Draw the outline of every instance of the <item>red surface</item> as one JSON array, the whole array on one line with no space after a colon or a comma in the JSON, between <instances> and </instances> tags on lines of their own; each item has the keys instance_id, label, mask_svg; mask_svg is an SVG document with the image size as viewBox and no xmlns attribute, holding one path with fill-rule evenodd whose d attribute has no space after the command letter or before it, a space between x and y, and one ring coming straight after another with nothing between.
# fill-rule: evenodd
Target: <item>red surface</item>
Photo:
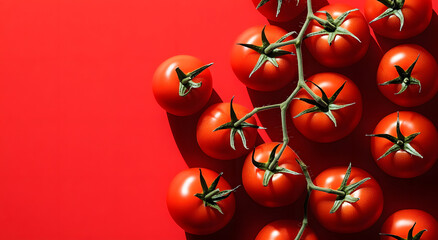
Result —
<instances>
[{"instance_id":1,"label":"red surface","mask_svg":"<svg viewBox=\"0 0 438 240\"><path fill-rule=\"evenodd\" d=\"M224 162L206 157L196 144L193 130L198 116L180 117L168 115L156 104L151 92L151 80L154 69L168 57L178 54L190 54L215 64L212 69L215 93L211 102L228 101L235 95L235 101L248 107L278 102L288 94L289 89L274 93L260 93L246 89L234 76L229 65L229 52L235 38L247 27L268 23L254 8L250 0L205 1L197 0L184 1L106 0L44 1L0 0L0 239L11 240L94 239L253 239L261 228L270 221L282 218L300 218L302 199L289 207L271 209L262 207L251 201L241 188L237 194L237 213L229 226L214 235L205 237L186 235L172 220L167 211L165 201L167 186L175 174L184 168L204 166L224 173L224 177L233 185L239 184L242 159ZM366 58L352 67L337 70L353 79L360 87L365 101L364 116L357 129L347 139L331 144L315 144L305 139L289 124L292 137L291 145L310 167L314 176L328 166L350 163L367 170L381 183L386 199L383 215L371 229L361 234L341 235L330 233L320 227L311 216L311 226L322 239L377 239L376 235L386 217L401 208L420 208L438 217L438 209L435 205L438 163L424 176L408 180L396 179L383 174L372 161L369 149L369 139L364 137L364 133L371 133L378 121L388 113L405 109L392 104L379 93L375 84L375 73L381 53L377 44L373 42ZM434 13L430 27L418 37L397 42L379 38L379 43L384 51L399 43L420 43L437 58L438 48L431 44L437 42L438 15ZM260 123L269 128L263 139L281 140L277 110L259 115ZM436 96L431 102L413 109L428 117L436 124L438 120L436 109L438 100ZM306 53L306 74L329 70L320 66ZM334 0L329 2L345 2L362 9L363 1ZM438 2L434 0L434 9L438 8ZM431 187L435 191L427 191L425 187Z\"/></svg>"}]
</instances>

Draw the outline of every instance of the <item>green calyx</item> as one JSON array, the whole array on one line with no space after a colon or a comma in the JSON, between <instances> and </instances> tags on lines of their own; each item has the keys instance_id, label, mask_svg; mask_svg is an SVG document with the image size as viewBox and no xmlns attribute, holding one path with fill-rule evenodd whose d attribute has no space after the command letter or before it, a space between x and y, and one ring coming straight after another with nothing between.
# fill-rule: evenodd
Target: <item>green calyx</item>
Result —
<instances>
[{"instance_id":1,"label":"green calyx","mask_svg":"<svg viewBox=\"0 0 438 240\"><path fill-rule=\"evenodd\" d=\"M399 92L395 93L395 95L401 94L402 93L407 89L409 85L419 85L419 94L421 91L421 83L419 80L412 77L412 72L418 60L420 55L418 55L416 59L409 67L406 71L404 69L397 65L395 65L395 67L399 75L397 78L388 81L380 84L380 85L401 84L401 88Z\"/></svg>"},{"instance_id":2,"label":"green calyx","mask_svg":"<svg viewBox=\"0 0 438 240\"><path fill-rule=\"evenodd\" d=\"M288 51L275 48L271 50L267 50L267 49L271 44L268 40L265 33L265 26L262 30L261 35L262 42L262 46L258 46L251 44L241 43L237 43L240 45L251 49L255 51L260 54L260 56L255 66L251 72L249 76L250 77L266 62L268 61L274 65L275 67L279 66L277 61L276 58L285 55L292 54L293 56L293 53ZM285 39L295 33L294 31L293 31L286 34L276 41L274 44L283 42Z\"/></svg>"},{"instance_id":3,"label":"green calyx","mask_svg":"<svg viewBox=\"0 0 438 240\"><path fill-rule=\"evenodd\" d=\"M204 206L210 207L217 210L218 211L222 214L223 214L222 210L218 204L216 203L222 200L227 198L230 194L236 190L239 186L229 190L225 190L221 191L220 190L216 188L218 184L220 178L223 174L224 173L220 173L218 176L208 188L208 186L202 174L201 168L200 170L199 168L200 174L200 181L202 188L203 192L201 193L197 193L193 196L195 196L202 200L204 204Z\"/></svg>"},{"instance_id":4,"label":"green calyx","mask_svg":"<svg viewBox=\"0 0 438 240\"><path fill-rule=\"evenodd\" d=\"M317 11L320 13L325 13L327 18L327 20L326 20L319 18L314 18L320 25L324 27L324 29L320 31L316 32L309 33L306 37L310 37L318 35L328 35L328 41L329 45L331 45L337 35L347 35L352 37L358 41L359 43L361 42L359 38L346 29L341 27L349 13L353 12L354 11L358 11L358 9L353 9L345 12L335 19L326 11Z\"/></svg>"},{"instance_id":5,"label":"green calyx","mask_svg":"<svg viewBox=\"0 0 438 240\"><path fill-rule=\"evenodd\" d=\"M178 67L175 70L177 74L180 83L179 84L179 96L183 97L187 95L192 89L201 87L202 86L202 82L198 82L198 83L193 82L193 79L206 69L212 65L214 63L210 63L210 64L205 65L193 71L186 74Z\"/></svg>"},{"instance_id":6,"label":"green calyx","mask_svg":"<svg viewBox=\"0 0 438 240\"><path fill-rule=\"evenodd\" d=\"M277 7L276 16L277 18L280 13L282 4L282 0L277 0ZM257 6L256 9L257 9L261 7L265 4L271 0L261 0ZM299 4L299 0L297 0L297 5Z\"/></svg>"},{"instance_id":7,"label":"green calyx","mask_svg":"<svg viewBox=\"0 0 438 240\"><path fill-rule=\"evenodd\" d=\"M323 105L319 103L313 99L301 98L296 98L299 100L306 102L306 103L314 105L314 107L305 110L293 117L296 118L308 113L321 112L322 112L327 116L328 116L334 124L336 128L337 124L337 123L332 111L341 109L352 105L356 103L351 103L342 105L334 104L335 101L338 96L344 87L346 83L345 81L340 88L336 90L336 91L329 99L323 89L321 88L316 84L312 82L310 82L314 85L320 90L322 97L322 101L327 104Z\"/></svg>"},{"instance_id":8,"label":"green calyx","mask_svg":"<svg viewBox=\"0 0 438 240\"><path fill-rule=\"evenodd\" d=\"M239 121L239 120L236 115L233 107L233 103L234 97L233 97L230 102L230 115L231 121L224 124L220 126L213 130L213 132L216 131L226 129L231 129L230 134L230 145L233 150L236 150L235 145L234 136L235 138L236 133L239 134L242 140L243 145L247 150L248 148L246 144L246 138L244 134L243 128L247 127L259 129L265 129L265 128L245 122L245 121L236 126L235 127L235 123Z\"/></svg>"},{"instance_id":9,"label":"green calyx","mask_svg":"<svg viewBox=\"0 0 438 240\"><path fill-rule=\"evenodd\" d=\"M254 157L255 151L256 150L253 151L252 156L252 161L253 165L259 169L263 170L265 171L263 181L263 185L264 187L268 186L268 185L274 174L281 173L285 173L295 175L301 175L301 174L282 167L278 167L278 162L272 164L275 158L275 155L276 151L280 145L281 144L277 144L273 149L270 154L268 161L265 163L257 162Z\"/></svg>"},{"instance_id":10,"label":"green calyx","mask_svg":"<svg viewBox=\"0 0 438 240\"><path fill-rule=\"evenodd\" d=\"M401 31L403 27L404 23L404 16L402 12L402 10L405 0L377 0L380 2L384 4L387 8L383 13L371 21L370 24L374 22L389 16L394 15L400 20L400 27L399 31Z\"/></svg>"},{"instance_id":11,"label":"green calyx","mask_svg":"<svg viewBox=\"0 0 438 240\"><path fill-rule=\"evenodd\" d=\"M406 137L402 134L400 129L399 112L397 112L397 121L396 125L397 137L387 134L371 134L366 136L385 138L395 144L387 150L384 154L377 159L378 160L387 156L391 153L396 152L400 150L404 150L412 155L422 158L424 157L414 149L410 144L414 139L414 138L420 134L420 132L414 133Z\"/></svg>"},{"instance_id":12,"label":"green calyx","mask_svg":"<svg viewBox=\"0 0 438 240\"><path fill-rule=\"evenodd\" d=\"M388 236L394 238L398 240L420 240L424 232L428 230L424 229L419 232L414 236L413 235L413 231L416 224L415 222L414 224L410 230L409 230L407 239L401 237L396 235L383 233L379 233L379 235L384 236Z\"/></svg>"},{"instance_id":13,"label":"green calyx","mask_svg":"<svg viewBox=\"0 0 438 240\"><path fill-rule=\"evenodd\" d=\"M350 185L347 185L347 183L351 173L351 162L348 167L345 175L340 187L336 190L346 193L342 196L338 195L331 210L330 209L330 213L334 213L335 212L341 207L344 202L354 203L358 201L360 199L352 196L350 195L361 185L372 178L368 178L370 177L361 180L361 181L354 183Z\"/></svg>"}]
</instances>

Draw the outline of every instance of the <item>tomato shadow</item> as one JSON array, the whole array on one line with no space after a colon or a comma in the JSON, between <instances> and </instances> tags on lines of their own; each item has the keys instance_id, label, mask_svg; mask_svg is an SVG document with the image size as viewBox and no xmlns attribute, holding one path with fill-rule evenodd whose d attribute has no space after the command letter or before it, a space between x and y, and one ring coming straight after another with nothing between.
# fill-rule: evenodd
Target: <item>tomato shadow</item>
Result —
<instances>
[{"instance_id":1,"label":"tomato shadow","mask_svg":"<svg viewBox=\"0 0 438 240\"><path fill-rule=\"evenodd\" d=\"M386 38L382 36L376 34L376 38L378 41L383 51L386 52L392 48L398 45L405 44L415 44L419 45L423 47L428 51L438 60L438 48L435 46L438 41L438 36L437 32L438 26L438 17L437 13L433 10L431 21L429 25L423 32L418 35L408 39L397 40Z\"/></svg>"}]
</instances>

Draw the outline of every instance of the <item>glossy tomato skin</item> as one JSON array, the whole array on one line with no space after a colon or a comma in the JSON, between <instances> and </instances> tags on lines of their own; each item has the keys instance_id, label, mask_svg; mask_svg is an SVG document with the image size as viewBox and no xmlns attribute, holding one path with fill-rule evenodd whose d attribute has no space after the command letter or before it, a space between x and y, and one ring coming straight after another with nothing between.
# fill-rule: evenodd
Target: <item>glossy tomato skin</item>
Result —
<instances>
[{"instance_id":1,"label":"glossy tomato skin","mask_svg":"<svg viewBox=\"0 0 438 240\"><path fill-rule=\"evenodd\" d=\"M223 211L223 214L213 208L204 206L203 201L194 195L203 192L200 181L199 170L198 168L191 168L183 171L176 175L169 186L167 197L167 208L174 221L185 231L192 234L201 235L210 234L217 231L225 226L230 221L234 214L235 210L235 199L233 193L227 198L217 203ZM205 179L208 186L209 186L219 174L209 169L201 168L203 176ZM216 187L222 190L231 189L230 185L222 177Z\"/></svg>"},{"instance_id":2,"label":"glossy tomato skin","mask_svg":"<svg viewBox=\"0 0 438 240\"><path fill-rule=\"evenodd\" d=\"M344 202L340 208L334 213L329 213L336 199L336 195L331 194L318 191L313 191L310 200L310 208L316 218L322 226L331 231L341 233L353 233L362 231L368 228L375 223L381 214L383 207L383 194L379 185L375 179L371 177L369 173L359 168L352 167L351 175L347 183L347 186L368 177L372 178L360 186L350 195L361 199L355 203ZM342 181L348 167L334 167L325 170L318 175L314 181L315 185L326 188L337 189L341 186Z\"/></svg>"},{"instance_id":3,"label":"glossy tomato skin","mask_svg":"<svg viewBox=\"0 0 438 240\"><path fill-rule=\"evenodd\" d=\"M259 8L257 10L264 16L269 20L276 22L286 22L296 18L299 14L303 12L306 7L306 1L299 0L297 4L297 0L286 0L282 2L280 13L276 17L277 10L277 6L278 0L270 0ZM255 7L257 7L261 0L252 0Z\"/></svg>"},{"instance_id":4,"label":"glossy tomato skin","mask_svg":"<svg viewBox=\"0 0 438 240\"><path fill-rule=\"evenodd\" d=\"M309 37L304 41L305 45L314 58L322 65L335 68L349 66L359 61L366 53L368 49L370 41L370 34L368 24L363 15L358 11L354 11L349 14L341 27L347 30L359 38L361 42L350 36L344 35L337 35L330 46L328 42L328 35L320 35ZM345 4L330 4L317 11L326 11L330 13L335 20L342 13L355 8ZM317 32L324 29L319 23L314 20L310 24L306 33ZM328 19L324 13L315 12L315 15L323 19Z\"/></svg>"},{"instance_id":5,"label":"glossy tomato skin","mask_svg":"<svg viewBox=\"0 0 438 240\"><path fill-rule=\"evenodd\" d=\"M259 232L255 240L290 240L295 238L299 231L301 223L291 220L278 220L270 223L263 227ZM300 239L303 240L318 240L316 234L308 227L306 227L304 232Z\"/></svg>"},{"instance_id":6,"label":"glossy tomato skin","mask_svg":"<svg viewBox=\"0 0 438 240\"><path fill-rule=\"evenodd\" d=\"M433 216L426 212L421 210L413 209L403 209L405 210L400 210L392 214L384 223L381 230L381 233L392 234L407 239L408 233L412 226L416 223L413 233L413 237L420 231L424 229L428 229L426 230L421 237L421 240L434 240L438 239L438 222ZM390 240L395 239L388 236L381 236L380 239L383 240Z\"/></svg>"},{"instance_id":7,"label":"glossy tomato skin","mask_svg":"<svg viewBox=\"0 0 438 240\"><path fill-rule=\"evenodd\" d=\"M272 91L277 90L285 86L297 77L297 63L296 56L290 54L281 56L276 58L279 67L275 67L271 62L267 61L250 77L249 76L261 55L259 53L251 49L237 44L238 43L244 43L262 46L261 33L264 26L255 26L246 30L237 38L236 43L233 47L231 53L231 65L234 72L238 79L249 88L259 91ZM273 25L267 25L265 28L265 34L270 43L275 42L288 32L283 29ZM295 48L293 44L279 48L280 49L295 53ZM292 40L289 36L285 41Z\"/></svg>"},{"instance_id":8,"label":"glossy tomato skin","mask_svg":"<svg viewBox=\"0 0 438 240\"><path fill-rule=\"evenodd\" d=\"M394 103L406 107L411 107L423 104L432 99L436 94L438 90L438 65L433 56L426 50L420 46L412 44L406 44L404 45L399 45L389 50L382 58L380 62L377 74L377 81L380 92L387 98ZM419 55L419 57L413 69L411 76L421 82L421 92L419 92L420 89L419 85L410 85L403 93L395 95L401 90L401 84L379 85L385 82L389 81L398 77L399 75L394 65L398 65L406 70L413 64Z\"/></svg>"},{"instance_id":9,"label":"glossy tomato skin","mask_svg":"<svg viewBox=\"0 0 438 240\"><path fill-rule=\"evenodd\" d=\"M297 130L307 138L313 141L325 143L329 142L333 142L343 138L352 132L359 122L362 114L362 103L361 94L358 88L351 79L337 73L325 72L316 74L310 77L307 84L314 93L321 97L321 93L310 81L321 87L329 98L330 98L345 81L346 83L343 89L336 99L334 103L339 105L356 103L352 105L332 112L337 122L337 128L334 124L323 112L308 113L292 119ZM303 111L314 106L299 100L295 100L291 102L290 110L292 116L296 116ZM311 99L310 95L304 90L300 90L296 97L299 98L306 98Z\"/></svg>"},{"instance_id":10,"label":"glossy tomato skin","mask_svg":"<svg viewBox=\"0 0 438 240\"><path fill-rule=\"evenodd\" d=\"M201 60L195 57L187 55L178 55L168 59L161 64L156 70L153 77L152 88L155 98L159 105L168 112L174 115L181 116L187 116L196 113L204 107L210 98L212 91L212 78L209 69L206 69L193 79L194 83L202 82L202 87L193 89L184 97L179 96L179 80L175 69L178 67L186 74L205 65Z\"/></svg>"},{"instance_id":11,"label":"glossy tomato skin","mask_svg":"<svg viewBox=\"0 0 438 240\"><path fill-rule=\"evenodd\" d=\"M402 30L400 31L400 19L394 15L378 20L370 24L374 32L382 36L393 39L404 39L413 37L419 34L425 30L429 24L432 16L432 0L405 0L402 10L404 17L404 24ZM364 14L369 22L376 18L388 8L385 5L375 0L365 0L365 10Z\"/></svg>"},{"instance_id":12,"label":"glossy tomato skin","mask_svg":"<svg viewBox=\"0 0 438 240\"><path fill-rule=\"evenodd\" d=\"M230 129L220 130L213 132L214 129L226 123L231 121L230 114L230 103L219 103L213 105L206 109L200 117L198 121L196 133L198 145L204 153L213 158L224 160L229 160L244 156L254 147L257 136L257 129L246 127L242 129L246 138L248 150L244 148L240 135L236 134L234 137L236 150L233 150L230 145ZM239 104L233 103L233 107L235 111L237 118L240 119L250 111L247 108ZM244 122L256 125L256 121L254 117L251 117Z\"/></svg>"},{"instance_id":13,"label":"glossy tomato skin","mask_svg":"<svg viewBox=\"0 0 438 240\"><path fill-rule=\"evenodd\" d=\"M276 173L271 179L268 186L264 187L263 184L263 179L265 171L254 166L252 162L252 152L250 152L245 160L242 171L242 182L245 189L249 196L256 202L261 205L268 207L277 207L289 205L297 200L303 193L306 187L306 182L303 175L295 175L284 173ZM296 160L298 157L292 149L287 146L279 159L278 166L300 173L302 172ZM254 159L258 162L266 163L273 148L280 143L270 142L257 146L254 150ZM275 153L278 153L282 145L280 145Z\"/></svg>"},{"instance_id":14,"label":"glossy tomato skin","mask_svg":"<svg viewBox=\"0 0 438 240\"><path fill-rule=\"evenodd\" d=\"M424 173L430 169L436 161L438 157L438 153L437 149L438 143L438 132L434 125L429 119L418 113L410 111L399 111L400 121L400 128L402 133L405 137L417 132L421 133L409 144L424 157L422 158L414 156L403 150L392 153L385 157L378 160L376 160L386 152L394 144L385 138L371 137L371 152L378 166L386 173L392 176L402 178L410 178L418 176ZM389 114L378 123L373 133L376 134L389 134L393 136L397 136L396 130L397 112Z\"/></svg>"}]
</instances>

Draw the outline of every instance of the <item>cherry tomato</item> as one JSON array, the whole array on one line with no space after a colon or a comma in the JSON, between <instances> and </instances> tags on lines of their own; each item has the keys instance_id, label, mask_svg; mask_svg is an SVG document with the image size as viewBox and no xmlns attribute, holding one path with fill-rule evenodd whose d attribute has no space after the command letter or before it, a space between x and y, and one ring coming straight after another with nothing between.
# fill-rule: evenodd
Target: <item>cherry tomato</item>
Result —
<instances>
[{"instance_id":1,"label":"cherry tomato","mask_svg":"<svg viewBox=\"0 0 438 240\"><path fill-rule=\"evenodd\" d=\"M342 233L351 233L363 231L375 223L381 214L383 207L383 193L377 181L372 178L361 185L349 195L360 199L356 203L344 202L335 213L329 213L337 197L336 195L318 191L313 191L310 198L310 208L321 225L330 231ZM336 190L340 187L346 173L347 167L334 167L325 170L318 175L314 181L314 184L320 187L334 189ZM352 167L351 174L347 182L347 186L372 176L370 174L359 168Z\"/></svg>"},{"instance_id":2,"label":"cherry tomato","mask_svg":"<svg viewBox=\"0 0 438 240\"><path fill-rule=\"evenodd\" d=\"M255 240L289 240L294 239L298 233L300 228L300 224L296 221L290 220L278 220L268 224L261 229L257 236ZM306 227L304 232L300 239L303 240L318 240L317 236L313 232L309 227Z\"/></svg>"},{"instance_id":3,"label":"cherry tomato","mask_svg":"<svg viewBox=\"0 0 438 240\"><path fill-rule=\"evenodd\" d=\"M222 125L232 121L230 113L230 103L219 103L211 106L205 110L198 120L196 136L198 144L204 153L213 158L224 160L234 159L245 155L254 147L257 135L257 129L252 127L244 127L239 130L245 137L246 141L245 145L240 134L236 132L233 135L235 149L233 149L230 140L230 136L232 133L232 129L224 129L213 131ZM233 104L234 111L238 119L239 119L246 115L250 111L248 109L238 104ZM255 126L256 122L255 118L251 117L244 122Z\"/></svg>"},{"instance_id":4,"label":"cherry tomato","mask_svg":"<svg viewBox=\"0 0 438 240\"><path fill-rule=\"evenodd\" d=\"M345 67L353 64L357 62L366 54L370 40L370 36L368 24L362 14L357 10L355 11L351 11L335 30L330 26L328 27L323 26L315 20L311 22L307 30L308 33L316 33L326 29L329 34L324 34L308 37L304 42L309 51L318 62L327 67ZM326 20L327 18L326 14L320 11L325 11L329 13L335 21L339 17L344 13L354 8L344 4L330 4L317 11L314 15L320 18ZM342 33L336 34L330 45L329 45L330 35L334 35L337 31L341 31ZM355 36L356 37L346 34L345 30Z\"/></svg>"},{"instance_id":5,"label":"cherry tomato","mask_svg":"<svg viewBox=\"0 0 438 240\"><path fill-rule=\"evenodd\" d=\"M436 161L438 157L438 133L433 123L425 117L415 112L407 111L400 111L399 116L400 129L402 136L400 140L397 136L397 113L390 114L381 120L376 127L373 134L387 134L395 137L394 142L401 140L400 145L382 137L372 137L371 142L371 148L372 154L377 164L383 171L392 176L402 178L410 178L418 176L424 173L430 169ZM391 147L399 147L392 150L392 152L385 157L384 155ZM415 136L412 140L405 139L410 136Z\"/></svg>"},{"instance_id":6,"label":"cherry tomato","mask_svg":"<svg viewBox=\"0 0 438 240\"><path fill-rule=\"evenodd\" d=\"M423 48L417 45L411 44L397 46L389 50L381 59L377 74L377 81L379 88L383 95L393 102L401 106L408 107L418 106L432 99L438 91L438 65L433 56Z\"/></svg>"},{"instance_id":7,"label":"cherry tomato","mask_svg":"<svg viewBox=\"0 0 438 240\"><path fill-rule=\"evenodd\" d=\"M209 69L204 70L185 84L191 84L196 87L201 82L201 86L197 88L192 88L188 92L188 86L185 90L186 96L179 96L180 88L180 81L176 69L179 68L183 73L187 74L206 65L199 59L195 57L186 55L179 55L170 58L163 62L156 70L153 77L152 88L155 98L159 105L168 112L174 115L181 116L186 116L196 113L204 107L210 98L212 91L212 79Z\"/></svg>"},{"instance_id":8,"label":"cherry tomato","mask_svg":"<svg viewBox=\"0 0 438 240\"><path fill-rule=\"evenodd\" d=\"M183 171L176 175L169 186L167 197L167 204L168 210L174 221L187 232L192 234L203 235L215 232L222 228L230 221L234 214L235 210L235 201L233 192L226 198L216 203L223 213L214 208L205 205L204 201L194 195L196 194L203 193L203 188L201 183L200 170L207 185L210 186L219 174L211 170L203 168L202 169L192 168ZM227 181L222 178L220 178L216 188L222 190L220 191L231 189Z\"/></svg>"},{"instance_id":9,"label":"cherry tomato","mask_svg":"<svg viewBox=\"0 0 438 240\"><path fill-rule=\"evenodd\" d=\"M297 173L301 173L300 167L296 161L298 157L290 147L286 147L278 161L277 167L272 170L274 174L270 180L267 186L263 186L263 182L266 171L265 169L256 167L253 163L252 159L260 163L267 163L274 148L277 146L276 153L278 154L282 145L278 145L281 143L269 142L271 143L265 143L256 147L253 152L249 154L244 163L242 171L242 182L245 189L249 196L255 201L263 206L274 207L286 206L296 201L302 194L306 187L306 182L303 175L296 175L282 171L280 170L283 168L293 171Z\"/></svg>"},{"instance_id":10,"label":"cherry tomato","mask_svg":"<svg viewBox=\"0 0 438 240\"><path fill-rule=\"evenodd\" d=\"M254 73L253 71L262 54L250 48L237 44L232 48L231 57L231 66L237 78L249 88L260 91L272 91L277 90L285 86L297 77L297 62L296 57L291 54L288 54L276 57L273 53L265 55L273 59L278 64L278 68L270 61L264 62ZM237 38L236 43L249 44L260 46L263 46L261 34L264 27L262 26L256 26L250 28L245 31ZM270 43L274 43L287 33L286 31L279 27L271 25L267 25L264 30L267 39ZM279 48L276 50L284 50L290 52L295 52L295 48L294 45L288 45ZM292 40L292 37L287 37L284 41Z\"/></svg>"},{"instance_id":11,"label":"cherry tomato","mask_svg":"<svg viewBox=\"0 0 438 240\"><path fill-rule=\"evenodd\" d=\"M432 0L404 0L403 6L399 7L389 8L382 3L376 0L365 0L365 15L370 24L374 32L385 37L393 39L406 39L418 35L426 29L430 22L432 15ZM393 13L379 20L374 20L389 9L397 9L403 16L403 25L402 27L400 19L393 11ZM387 1L393 3L402 2L400 1Z\"/></svg>"},{"instance_id":12,"label":"cherry tomato","mask_svg":"<svg viewBox=\"0 0 438 240\"><path fill-rule=\"evenodd\" d=\"M295 127L307 138L313 141L320 142L334 142L346 136L351 133L360 121L362 112L362 101L360 92L356 85L348 78L340 74L326 72L328 73L319 73L310 77L307 84L314 93L321 97L321 92L312 82L321 87L328 97L333 96L336 91L345 83L343 88L335 100L331 105L338 106L353 104L337 110L330 110L336 120L336 127L334 123L323 110L304 114L298 117L295 117L304 111L313 107L313 105L303 101L297 100L292 101L290 108L291 113ZM304 98L311 99L310 95L303 89L295 96L298 98Z\"/></svg>"},{"instance_id":13,"label":"cherry tomato","mask_svg":"<svg viewBox=\"0 0 438 240\"><path fill-rule=\"evenodd\" d=\"M411 228L415 225L413 229L412 236L417 235L420 231L425 230L419 239L424 240L434 240L438 239L438 222L433 216L428 213L421 210L413 209L403 209L405 210L400 210L392 214L384 223L381 230L381 234L391 234L400 237L404 239L408 239L408 234ZM396 238L388 236L381 236L380 240L392 240Z\"/></svg>"},{"instance_id":14,"label":"cherry tomato","mask_svg":"<svg viewBox=\"0 0 438 240\"><path fill-rule=\"evenodd\" d=\"M296 18L299 14L303 12L306 7L306 1L302 0L296 0L292 1L292 0L283 1L273 0L269 0L261 6L257 8L263 0L252 0L254 5L260 13L268 19L272 21L279 22L286 22ZM279 9L278 7L279 3L281 4Z\"/></svg>"}]
</instances>

